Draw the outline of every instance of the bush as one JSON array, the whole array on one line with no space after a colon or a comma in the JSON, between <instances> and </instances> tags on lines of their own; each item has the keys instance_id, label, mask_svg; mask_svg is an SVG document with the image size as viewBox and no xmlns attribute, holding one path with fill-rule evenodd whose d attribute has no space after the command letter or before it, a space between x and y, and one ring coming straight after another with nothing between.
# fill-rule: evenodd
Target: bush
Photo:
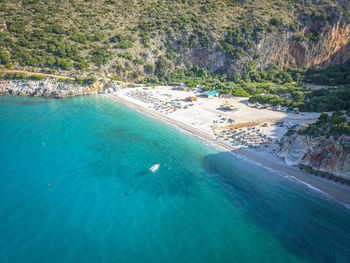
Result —
<instances>
[{"instance_id":1,"label":"bush","mask_svg":"<svg viewBox=\"0 0 350 263\"><path fill-rule=\"evenodd\" d=\"M151 64L146 64L144 67L144 71L148 74L153 74L155 70L154 66Z\"/></svg>"},{"instance_id":2,"label":"bush","mask_svg":"<svg viewBox=\"0 0 350 263\"><path fill-rule=\"evenodd\" d=\"M4 78L10 80L10 79L13 80L22 79L26 79L26 75L23 73L6 73Z\"/></svg>"},{"instance_id":3,"label":"bush","mask_svg":"<svg viewBox=\"0 0 350 263\"><path fill-rule=\"evenodd\" d=\"M81 79L77 78L76 77L74 81L78 84L83 85L90 85L94 84L97 80L97 78L95 77L91 77L89 78Z\"/></svg>"},{"instance_id":4,"label":"bush","mask_svg":"<svg viewBox=\"0 0 350 263\"><path fill-rule=\"evenodd\" d=\"M240 97L250 97L250 94L244 90L242 89L233 89L232 91L232 95Z\"/></svg>"},{"instance_id":5,"label":"bush","mask_svg":"<svg viewBox=\"0 0 350 263\"><path fill-rule=\"evenodd\" d=\"M142 34L141 37L142 35L142 44L145 45L143 46L147 48L150 47L150 36L146 34Z\"/></svg>"},{"instance_id":6,"label":"bush","mask_svg":"<svg viewBox=\"0 0 350 263\"><path fill-rule=\"evenodd\" d=\"M328 118L328 113L326 112L324 112L319 116L318 120L322 122L327 122Z\"/></svg>"},{"instance_id":7,"label":"bush","mask_svg":"<svg viewBox=\"0 0 350 263\"><path fill-rule=\"evenodd\" d=\"M317 33L318 32L312 31L310 31L306 33L305 36L306 38L313 42L315 42L319 41L319 37Z\"/></svg>"},{"instance_id":8,"label":"bush","mask_svg":"<svg viewBox=\"0 0 350 263\"><path fill-rule=\"evenodd\" d=\"M59 58L58 56L56 59L55 65L58 67L62 68L64 70L70 70L72 67L72 63L67 60Z\"/></svg>"},{"instance_id":9,"label":"bush","mask_svg":"<svg viewBox=\"0 0 350 263\"><path fill-rule=\"evenodd\" d=\"M11 63L11 62L10 58L9 53L2 49L0 49L0 64L6 65Z\"/></svg>"},{"instance_id":10,"label":"bush","mask_svg":"<svg viewBox=\"0 0 350 263\"><path fill-rule=\"evenodd\" d=\"M13 22L9 24L8 29L11 32L19 33L23 33L25 30L26 23L22 21L17 21L19 22Z\"/></svg>"},{"instance_id":11,"label":"bush","mask_svg":"<svg viewBox=\"0 0 350 263\"><path fill-rule=\"evenodd\" d=\"M114 43L117 43L115 47L115 48L120 49L127 49L133 47L135 40L135 38L131 35L127 35L117 34L117 35L111 38L110 41Z\"/></svg>"},{"instance_id":12,"label":"bush","mask_svg":"<svg viewBox=\"0 0 350 263\"><path fill-rule=\"evenodd\" d=\"M45 79L45 77L41 75L32 75L28 77L28 79L33 80L40 80Z\"/></svg>"},{"instance_id":13,"label":"bush","mask_svg":"<svg viewBox=\"0 0 350 263\"><path fill-rule=\"evenodd\" d=\"M276 28L280 28L280 27L282 23L282 19L280 18L273 18L270 20L270 24L276 27Z\"/></svg>"},{"instance_id":14,"label":"bush","mask_svg":"<svg viewBox=\"0 0 350 263\"><path fill-rule=\"evenodd\" d=\"M160 56L157 61L156 63L155 74L156 74L158 78L165 78L168 74L170 70L171 66L171 64L164 56Z\"/></svg>"},{"instance_id":15,"label":"bush","mask_svg":"<svg viewBox=\"0 0 350 263\"><path fill-rule=\"evenodd\" d=\"M231 56L232 59L238 59L243 55L243 51L248 49L249 48L254 46L253 42L250 40L251 36L250 33L248 33L242 32L242 29L236 26L232 26L227 29L227 33L225 39L219 40L219 42L218 49L227 53Z\"/></svg>"},{"instance_id":16,"label":"bush","mask_svg":"<svg viewBox=\"0 0 350 263\"><path fill-rule=\"evenodd\" d=\"M100 66L106 64L109 60L111 58L112 54L110 51L108 51L107 47L96 47L89 53L91 56L91 62L93 62L96 66Z\"/></svg>"},{"instance_id":17,"label":"bush","mask_svg":"<svg viewBox=\"0 0 350 263\"><path fill-rule=\"evenodd\" d=\"M329 134L332 135L339 136L344 134L346 135L350 135L350 127L348 123L344 122L337 124L333 124L330 129Z\"/></svg>"},{"instance_id":18,"label":"bush","mask_svg":"<svg viewBox=\"0 0 350 263\"><path fill-rule=\"evenodd\" d=\"M288 129L285 135L288 136L290 136L294 134L295 132L295 130L293 129Z\"/></svg>"}]
</instances>

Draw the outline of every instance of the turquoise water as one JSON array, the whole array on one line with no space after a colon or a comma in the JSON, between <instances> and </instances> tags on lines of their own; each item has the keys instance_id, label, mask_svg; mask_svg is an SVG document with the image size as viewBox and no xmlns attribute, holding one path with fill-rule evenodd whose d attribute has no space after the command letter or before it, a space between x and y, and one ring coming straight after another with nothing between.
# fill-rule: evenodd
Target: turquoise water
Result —
<instances>
[{"instance_id":1,"label":"turquoise water","mask_svg":"<svg viewBox=\"0 0 350 263\"><path fill-rule=\"evenodd\" d=\"M303 186L255 165L211 148L174 129L102 97L92 96L58 100L54 99L19 97L0 97L0 263L61 262L350 262L350 210ZM155 163L161 163L160 170L153 175L146 170Z\"/></svg>"}]
</instances>

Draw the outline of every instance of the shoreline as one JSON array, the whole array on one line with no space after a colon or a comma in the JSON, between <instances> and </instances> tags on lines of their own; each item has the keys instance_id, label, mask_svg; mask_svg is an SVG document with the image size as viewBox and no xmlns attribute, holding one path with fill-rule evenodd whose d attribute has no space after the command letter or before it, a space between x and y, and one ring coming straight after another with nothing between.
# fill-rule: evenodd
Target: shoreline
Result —
<instances>
[{"instance_id":1,"label":"shoreline","mask_svg":"<svg viewBox=\"0 0 350 263\"><path fill-rule=\"evenodd\" d=\"M104 95L108 98L124 104L128 107L138 111L151 117L162 121L190 134L190 135L208 143L217 148L225 149L227 152L252 163L263 166L266 169L268 169L275 173L292 178L299 183L303 184L309 188L314 190L329 198L334 200L350 209L350 187L345 186L335 182L331 182L326 179L312 176L309 174L296 167L287 166L283 160L274 155L275 158L264 158L263 154L273 155L272 154L255 152L250 149L246 149L232 146L232 145L220 140L216 140L214 136L208 134L200 130L181 122L168 117L160 113L150 110L135 103L115 95Z\"/></svg>"}]
</instances>

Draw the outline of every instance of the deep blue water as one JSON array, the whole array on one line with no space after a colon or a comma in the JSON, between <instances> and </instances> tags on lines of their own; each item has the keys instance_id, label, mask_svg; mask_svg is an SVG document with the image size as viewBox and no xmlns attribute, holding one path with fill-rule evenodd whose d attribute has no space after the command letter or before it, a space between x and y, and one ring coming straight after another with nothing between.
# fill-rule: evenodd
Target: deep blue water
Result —
<instances>
[{"instance_id":1,"label":"deep blue water","mask_svg":"<svg viewBox=\"0 0 350 263\"><path fill-rule=\"evenodd\" d=\"M168 126L102 97L95 96L64 99L54 99L0 96L0 263L63 262L306 262L350 262L350 210L297 183L240 159L218 151ZM155 163L161 163L160 170L153 175L146 170Z\"/></svg>"}]
</instances>

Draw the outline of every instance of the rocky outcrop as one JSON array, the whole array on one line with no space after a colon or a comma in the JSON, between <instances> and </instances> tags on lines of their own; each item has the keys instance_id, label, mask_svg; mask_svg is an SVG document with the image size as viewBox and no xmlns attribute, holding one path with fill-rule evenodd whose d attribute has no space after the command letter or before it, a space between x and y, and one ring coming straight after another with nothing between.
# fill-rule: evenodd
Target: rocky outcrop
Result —
<instances>
[{"instance_id":1,"label":"rocky outcrop","mask_svg":"<svg viewBox=\"0 0 350 263\"><path fill-rule=\"evenodd\" d=\"M301 165L305 167L308 167L314 170L344 178L345 179L350 179L350 136L343 135L337 138L331 136L330 138L321 137L314 137L303 135L294 134L291 136L284 136L281 141L281 149L278 155L285 160L286 164L293 166L297 166Z\"/></svg>"},{"instance_id":2,"label":"rocky outcrop","mask_svg":"<svg viewBox=\"0 0 350 263\"><path fill-rule=\"evenodd\" d=\"M77 96L87 94L83 91L85 91L87 87L75 84L70 83L62 82L52 79L47 79L43 80L4 80L0 81L0 95L34 96L39 97L39 96L46 97L50 97L59 98Z\"/></svg>"}]
</instances>

